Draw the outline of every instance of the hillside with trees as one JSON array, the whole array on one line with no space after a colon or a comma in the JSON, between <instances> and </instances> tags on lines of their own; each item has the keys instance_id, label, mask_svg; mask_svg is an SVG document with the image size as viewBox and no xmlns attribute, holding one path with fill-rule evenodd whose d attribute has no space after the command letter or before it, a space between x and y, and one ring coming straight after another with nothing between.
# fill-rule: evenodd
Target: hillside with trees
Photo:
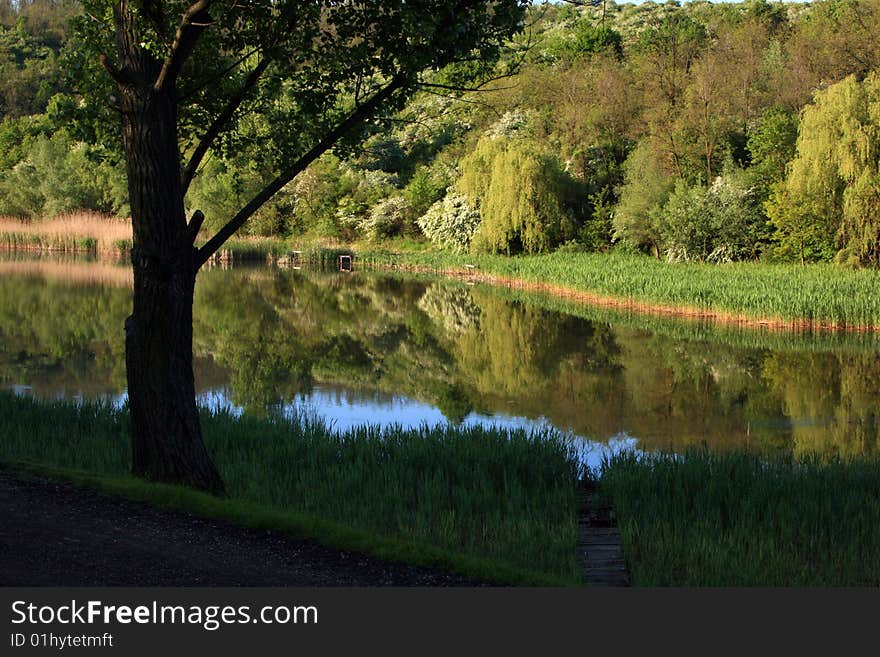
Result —
<instances>
[{"instance_id":1,"label":"hillside with trees","mask_svg":"<svg viewBox=\"0 0 880 657\"><path fill-rule=\"evenodd\" d=\"M400 111L370 125L365 146L324 155L289 184L243 228L247 233L299 240L374 241L403 238L429 242L436 248L460 252L516 254L554 251L638 251L669 261L832 261L848 266L880 266L880 46L880 0L825 0L809 4L751 0L740 3L535 4L526 27L498 66L497 79L478 90L459 91L463 71L443 70ZM79 38L93 20L72 0L0 1L0 214L39 219L84 208L123 217L128 211L122 155L111 146L116 128L112 96L98 106L80 71L90 66ZM207 229L216 229L278 173L272 139L289 128L275 123L271 107L243 104L237 134L226 138L202 164L188 191L187 206L204 211Z\"/></svg>"}]
</instances>

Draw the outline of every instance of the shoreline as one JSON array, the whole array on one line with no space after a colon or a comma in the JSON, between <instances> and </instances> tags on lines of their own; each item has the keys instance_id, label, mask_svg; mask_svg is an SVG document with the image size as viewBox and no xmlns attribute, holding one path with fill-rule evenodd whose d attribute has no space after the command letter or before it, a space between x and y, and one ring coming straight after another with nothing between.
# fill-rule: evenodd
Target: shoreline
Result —
<instances>
[{"instance_id":1,"label":"shoreline","mask_svg":"<svg viewBox=\"0 0 880 657\"><path fill-rule=\"evenodd\" d=\"M588 305L649 315L671 317L693 321L709 321L717 324L784 332L808 332L812 331L866 333L880 333L880 325L854 325L804 319L787 320L770 316L759 318L736 312L695 308L682 305L673 305L602 294L565 286L550 282L542 282L487 273L476 274L466 270L452 268L438 272L443 276L460 279L465 281L546 294L583 303ZM439 273L435 270L426 269L427 272ZM393 265L388 267L391 271L396 269Z\"/></svg>"},{"instance_id":2,"label":"shoreline","mask_svg":"<svg viewBox=\"0 0 880 657\"><path fill-rule=\"evenodd\" d=\"M295 251L309 255L302 264L326 264L330 261L320 254L347 252L352 255L352 265L366 269L430 274L463 281L544 294L596 307L659 317L666 317L695 322L708 322L721 326L738 327L759 331L802 333L809 332L871 334L880 333L880 324L849 323L825 319L814 320L806 317L788 319L772 314L756 315L745 312L639 299L632 296L608 294L547 280L538 280L496 273L484 263L473 265L442 264L445 257L458 257L441 252L439 264L418 263L419 258L407 259L414 253L360 250L358 245L341 246L303 245L294 249L279 241L268 239L249 243L232 243L210 262L261 262L285 269L287 255ZM14 253L18 251L51 255L91 255L101 259L124 259L126 254L118 249L90 249L1 243L0 252Z\"/></svg>"}]
</instances>

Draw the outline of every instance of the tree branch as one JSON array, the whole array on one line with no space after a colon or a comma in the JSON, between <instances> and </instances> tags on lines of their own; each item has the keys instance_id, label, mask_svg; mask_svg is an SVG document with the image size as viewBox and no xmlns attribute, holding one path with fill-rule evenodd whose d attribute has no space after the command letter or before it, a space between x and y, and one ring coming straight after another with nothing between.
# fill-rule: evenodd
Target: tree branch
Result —
<instances>
[{"instance_id":1,"label":"tree branch","mask_svg":"<svg viewBox=\"0 0 880 657\"><path fill-rule=\"evenodd\" d=\"M261 51L262 47L258 47L240 56L230 64L210 77L202 81L196 86L179 93L178 100L180 103L184 103L204 89L223 78L237 68L255 54Z\"/></svg>"},{"instance_id":2,"label":"tree branch","mask_svg":"<svg viewBox=\"0 0 880 657\"><path fill-rule=\"evenodd\" d=\"M211 19L207 12L213 0L196 0L184 13L176 33L171 49L165 59L159 74L154 84L155 91L160 91L170 83L174 83L184 63L192 51L201 32L211 24Z\"/></svg>"},{"instance_id":3,"label":"tree branch","mask_svg":"<svg viewBox=\"0 0 880 657\"><path fill-rule=\"evenodd\" d=\"M494 106L488 102L475 99L471 99L447 94L441 92L428 89L423 89L424 93L447 99L456 102L480 106L494 113L499 119L503 114Z\"/></svg>"},{"instance_id":4,"label":"tree branch","mask_svg":"<svg viewBox=\"0 0 880 657\"><path fill-rule=\"evenodd\" d=\"M497 87L485 88L489 83L510 77L514 75L503 75L497 76L483 82L476 86L470 87L455 85L451 85L436 83L420 82L416 83L418 87L426 89L439 89L448 91L463 92L489 92L517 88L516 84L503 87Z\"/></svg>"},{"instance_id":5,"label":"tree branch","mask_svg":"<svg viewBox=\"0 0 880 657\"><path fill-rule=\"evenodd\" d=\"M224 128L232 118L239 107L256 84L271 62L271 58L268 54L259 61L257 65L249 74L244 83L237 93L231 97L222 111L214 120L199 142L194 152L190 158L182 174L182 183L184 195L188 189L202 160Z\"/></svg>"},{"instance_id":6,"label":"tree branch","mask_svg":"<svg viewBox=\"0 0 880 657\"><path fill-rule=\"evenodd\" d=\"M130 82L122 73L116 65L110 60L108 56L101 52L98 57L100 63L110 76L117 84L119 86L123 86Z\"/></svg>"},{"instance_id":7,"label":"tree branch","mask_svg":"<svg viewBox=\"0 0 880 657\"><path fill-rule=\"evenodd\" d=\"M201 210L196 210L193 214L190 221L187 226L187 235L191 246L194 243L197 237L205 218L205 217Z\"/></svg>"},{"instance_id":8,"label":"tree branch","mask_svg":"<svg viewBox=\"0 0 880 657\"><path fill-rule=\"evenodd\" d=\"M294 27L297 14L297 3L292 3L289 7L290 11L281 30L273 36L272 43L265 49L263 57L249 74L240 90L230 98L227 104L202 137L182 174L183 191L186 193L205 155L210 149L213 143L217 139L242 103L275 58L271 53L283 35ZM243 56L233 63L223 74L237 67L253 54L259 51L259 48Z\"/></svg>"},{"instance_id":9,"label":"tree branch","mask_svg":"<svg viewBox=\"0 0 880 657\"><path fill-rule=\"evenodd\" d=\"M195 259L195 268L199 268L263 205L310 164L328 150L351 129L369 119L377 109L397 91L406 85L406 79L402 76L396 76L385 86L374 94L370 99L356 107L345 119L340 122L292 165L273 180L228 222L204 245L199 249Z\"/></svg>"}]
</instances>

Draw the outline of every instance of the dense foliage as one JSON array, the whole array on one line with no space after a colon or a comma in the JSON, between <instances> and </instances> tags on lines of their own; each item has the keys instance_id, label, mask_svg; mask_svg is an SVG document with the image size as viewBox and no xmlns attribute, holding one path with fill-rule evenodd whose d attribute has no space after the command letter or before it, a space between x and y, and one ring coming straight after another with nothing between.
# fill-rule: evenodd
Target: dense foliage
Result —
<instances>
[{"instance_id":1,"label":"dense foliage","mask_svg":"<svg viewBox=\"0 0 880 657\"><path fill-rule=\"evenodd\" d=\"M463 96L455 90L467 76L461 64L437 73L434 87L426 88L394 116L376 125L362 148L324 156L274 197L244 229L254 234L382 240L399 236L425 238L445 249L507 253L634 248L663 259L717 262L748 259L818 261L878 266L878 249L877 92L876 70L880 57L874 36L880 28L880 0L824 0L810 4L750 0L736 4L702 2L591 6L562 3L533 5L527 29L497 69L501 79ZM101 129L73 128L68 119L89 110L94 124L113 109L88 107L70 73L84 64L81 47L65 26L79 3L60 0L3 1L0 10L0 214L41 217L78 207L123 215L127 212L118 154L104 147ZM205 212L208 228L221 225L260 187L282 153L285 128L272 119L282 108L269 103L250 107L191 184L186 203ZM279 104L291 102L290 90L279 90Z\"/></svg>"}]
</instances>

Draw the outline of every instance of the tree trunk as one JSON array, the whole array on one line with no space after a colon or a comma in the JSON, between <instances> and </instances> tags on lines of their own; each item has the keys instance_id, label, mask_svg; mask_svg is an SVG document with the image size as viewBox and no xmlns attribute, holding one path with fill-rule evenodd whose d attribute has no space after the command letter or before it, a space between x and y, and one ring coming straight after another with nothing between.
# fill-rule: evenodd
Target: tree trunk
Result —
<instances>
[{"instance_id":1,"label":"tree trunk","mask_svg":"<svg viewBox=\"0 0 880 657\"><path fill-rule=\"evenodd\" d=\"M124 0L116 6L117 39L120 67L124 79L120 80L123 144L125 152L133 231L132 265L134 272L133 313L126 320L126 362L134 474L151 480L185 485L215 493L223 493L223 481L204 447L196 404L192 364L192 307L196 273L193 246L186 224L178 142L176 91L173 85L157 90L154 84L161 63L140 46L134 15Z\"/></svg>"},{"instance_id":2,"label":"tree trunk","mask_svg":"<svg viewBox=\"0 0 880 657\"><path fill-rule=\"evenodd\" d=\"M192 306L195 277L191 253L177 262L169 263L143 255L136 247L133 251L134 285L134 306L132 315L126 319L126 361L132 445L132 471L134 475L161 482L181 484L215 493L223 493L223 483L204 446L196 404L192 362Z\"/></svg>"}]
</instances>

